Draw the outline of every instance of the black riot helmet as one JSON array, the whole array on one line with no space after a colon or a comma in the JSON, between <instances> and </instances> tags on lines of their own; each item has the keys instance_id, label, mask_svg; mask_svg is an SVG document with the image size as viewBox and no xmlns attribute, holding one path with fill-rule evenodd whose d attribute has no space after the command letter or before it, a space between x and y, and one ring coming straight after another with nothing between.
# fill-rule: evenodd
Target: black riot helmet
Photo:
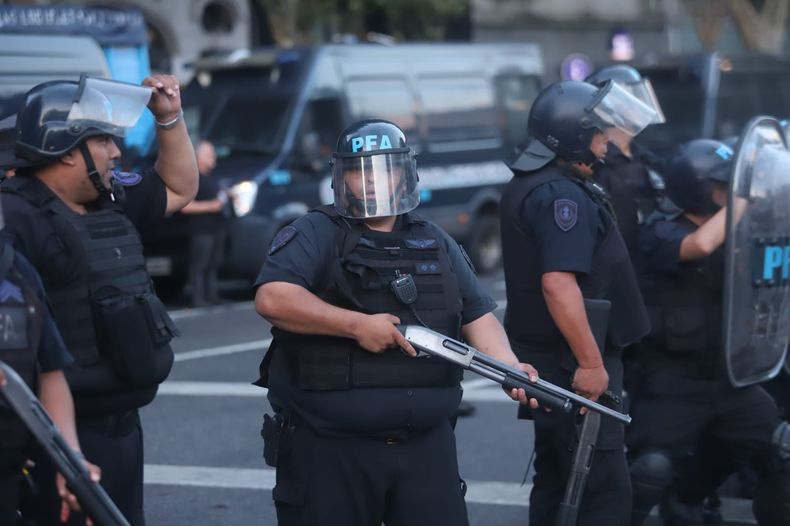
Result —
<instances>
[{"instance_id":1,"label":"black riot helmet","mask_svg":"<svg viewBox=\"0 0 790 526\"><path fill-rule=\"evenodd\" d=\"M731 177L734 159L733 149L721 142L708 139L696 139L681 145L679 149L670 162L666 175L666 191L669 198L679 207L689 213L701 215L708 215L716 212L720 207L712 200L713 186L716 183L727 185Z\"/></svg>"},{"instance_id":2,"label":"black riot helmet","mask_svg":"<svg viewBox=\"0 0 790 526\"><path fill-rule=\"evenodd\" d=\"M92 181L101 194L109 192L102 184L84 141L92 136L109 135L120 139L124 136L126 128L133 126L142 114L151 96L151 88L119 82L83 76L79 82L67 81L52 81L37 85L26 94L24 102L17 115L14 149L16 166L38 166L50 163L78 147L82 153Z\"/></svg>"},{"instance_id":3,"label":"black riot helmet","mask_svg":"<svg viewBox=\"0 0 790 526\"><path fill-rule=\"evenodd\" d=\"M510 167L515 171L527 172L539 169L556 157L564 161L591 164L597 160L590 147L594 134L613 126L630 136L635 136L650 123L656 113L613 82L608 82L601 88L584 82L574 81L562 81L553 84L544 89L534 101L528 119L528 131L531 139L526 148Z\"/></svg>"},{"instance_id":4,"label":"black riot helmet","mask_svg":"<svg viewBox=\"0 0 790 526\"><path fill-rule=\"evenodd\" d=\"M357 122L345 129L339 137L335 151L332 156L332 170L335 208L340 215L353 218L388 217L412 211L419 203L418 178L414 151L408 146L403 131L393 123L377 119Z\"/></svg>"},{"instance_id":5,"label":"black riot helmet","mask_svg":"<svg viewBox=\"0 0 790 526\"><path fill-rule=\"evenodd\" d=\"M634 68L630 66L622 64L617 64L600 69L588 77L585 81L596 86L601 87L605 85L608 81L613 81L625 89L632 95L653 110L656 114L651 124L658 124L666 122L662 109L653 89L652 84L649 79L643 78L639 72Z\"/></svg>"}]
</instances>

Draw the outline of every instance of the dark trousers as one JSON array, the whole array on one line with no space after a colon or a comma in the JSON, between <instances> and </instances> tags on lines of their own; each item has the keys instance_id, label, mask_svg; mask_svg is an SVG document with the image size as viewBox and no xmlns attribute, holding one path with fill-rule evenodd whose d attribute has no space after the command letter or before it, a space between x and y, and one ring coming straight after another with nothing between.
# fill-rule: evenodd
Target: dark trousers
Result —
<instances>
[{"instance_id":1,"label":"dark trousers","mask_svg":"<svg viewBox=\"0 0 790 526\"><path fill-rule=\"evenodd\" d=\"M743 464L754 464L763 471L770 468L771 436L781 420L779 408L769 394L759 386L734 388L724 379L708 380L688 378L664 373L649 373L641 378L642 389L630 411L633 421L628 430L627 440L630 457L635 458L646 450L663 450L674 460L679 477L673 487L680 501L689 504L698 504L727 477L733 467ZM723 457L716 460L708 457L715 454Z\"/></svg>"},{"instance_id":2,"label":"dark trousers","mask_svg":"<svg viewBox=\"0 0 790 526\"><path fill-rule=\"evenodd\" d=\"M467 514L459 479L454 435L449 422L431 431L417 434L406 440L395 443L384 438L356 437L328 437L319 435L306 425L297 424L285 432L280 445L275 486L273 494L277 510L278 524L283 526L379 526L382 522L388 526L468 526Z\"/></svg>"},{"instance_id":3,"label":"dark trousers","mask_svg":"<svg viewBox=\"0 0 790 526\"><path fill-rule=\"evenodd\" d=\"M22 467L25 456L23 450L14 448L13 450L0 448L0 525L7 526L16 526L19 515L19 491L22 480Z\"/></svg>"},{"instance_id":4,"label":"dark trousers","mask_svg":"<svg viewBox=\"0 0 790 526\"><path fill-rule=\"evenodd\" d=\"M193 235L190 246L189 281L193 303L202 303L215 302L219 300L218 289L218 272L224 256L226 234L224 230L213 233L200 233Z\"/></svg>"},{"instance_id":5,"label":"dark trousers","mask_svg":"<svg viewBox=\"0 0 790 526\"><path fill-rule=\"evenodd\" d=\"M530 499L529 526L554 526L560 504L563 499L574 454L581 419L575 414L567 414L556 411L549 412L540 409L532 411L535 427L535 474ZM626 526L630 519L631 486L624 449L624 426L603 416L596 449L580 506L577 525L582 526ZM513 348L520 360L529 362L535 366L543 379L570 390L570 381L575 365L567 349L544 352L533 352L513 343ZM623 370L622 361L619 353L605 353L604 363L610 377L609 388L614 393L622 392Z\"/></svg>"},{"instance_id":6,"label":"dark trousers","mask_svg":"<svg viewBox=\"0 0 790 526\"><path fill-rule=\"evenodd\" d=\"M101 468L101 484L110 497L132 526L144 526L143 501L143 438L141 426L137 410L125 414L91 418L77 418L77 429L82 450L87 459ZM26 500L23 509L24 516L31 519L40 526L59 524L60 501L54 483L54 466L41 454L37 454L35 459L37 465L34 471L34 479L39 490L38 498ZM84 524L84 515L72 513L68 525L75 526Z\"/></svg>"}]
</instances>

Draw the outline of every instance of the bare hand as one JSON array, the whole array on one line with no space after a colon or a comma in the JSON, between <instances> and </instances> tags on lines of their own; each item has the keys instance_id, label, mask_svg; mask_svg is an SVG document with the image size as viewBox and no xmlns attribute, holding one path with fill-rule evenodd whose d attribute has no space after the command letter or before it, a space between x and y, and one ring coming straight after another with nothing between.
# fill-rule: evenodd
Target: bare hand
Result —
<instances>
[{"instance_id":1,"label":"bare hand","mask_svg":"<svg viewBox=\"0 0 790 526\"><path fill-rule=\"evenodd\" d=\"M177 79L171 75L152 75L144 79L142 84L154 88L152 96L147 106L153 114L156 120L160 122L169 122L176 118L181 108L180 88Z\"/></svg>"},{"instance_id":2,"label":"bare hand","mask_svg":"<svg viewBox=\"0 0 790 526\"><path fill-rule=\"evenodd\" d=\"M61 500L61 506L60 519L62 523L67 522L71 512L80 512L81 508L76 496L69 491L65 478L60 473L56 473L56 487ZM101 476L101 469L97 466L86 461L83 461L89 472L91 482L95 483L99 483ZM90 518L86 518L86 526L92 526L93 524Z\"/></svg>"},{"instance_id":3,"label":"bare hand","mask_svg":"<svg viewBox=\"0 0 790 526\"><path fill-rule=\"evenodd\" d=\"M371 315L363 315L364 317L355 330L355 338L358 344L368 351L376 354L380 353L389 348L399 347L412 356L416 356L417 352L406 339L397 329L396 325L401 323L398 317L385 313Z\"/></svg>"},{"instance_id":4,"label":"bare hand","mask_svg":"<svg viewBox=\"0 0 790 526\"><path fill-rule=\"evenodd\" d=\"M596 366L598 367L586 368L578 367L575 372L573 377L571 386L577 393L589 399L594 401L598 399L600 395L604 393L608 387L609 379L608 373L603 365Z\"/></svg>"},{"instance_id":5,"label":"bare hand","mask_svg":"<svg viewBox=\"0 0 790 526\"><path fill-rule=\"evenodd\" d=\"M7 382L6 379L5 375L2 369L0 369L0 387L5 387Z\"/></svg>"},{"instance_id":6,"label":"bare hand","mask_svg":"<svg viewBox=\"0 0 790 526\"><path fill-rule=\"evenodd\" d=\"M517 389L513 388L508 394L512 399L524 405L528 404L533 409L538 408L538 401L535 399L529 399L526 394L525 390L522 388ZM538 381L538 373L536 369L529 364L524 363L520 363L515 366L528 374L531 381L534 383Z\"/></svg>"}]
</instances>

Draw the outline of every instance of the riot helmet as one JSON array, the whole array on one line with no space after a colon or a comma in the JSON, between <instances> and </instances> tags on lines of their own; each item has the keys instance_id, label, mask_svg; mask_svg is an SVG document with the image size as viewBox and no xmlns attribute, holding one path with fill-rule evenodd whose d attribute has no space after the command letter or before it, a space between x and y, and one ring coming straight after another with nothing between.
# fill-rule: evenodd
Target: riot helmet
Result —
<instances>
[{"instance_id":1,"label":"riot helmet","mask_svg":"<svg viewBox=\"0 0 790 526\"><path fill-rule=\"evenodd\" d=\"M621 64L606 67L599 70L594 73L587 78L585 82L601 87L611 80L625 89L632 95L650 108L655 112L655 116L651 124L658 124L666 122L666 120L650 80L642 77L640 73L634 68L630 66Z\"/></svg>"},{"instance_id":2,"label":"riot helmet","mask_svg":"<svg viewBox=\"0 0 790 526\"><path fill-rule=\"evenodd\" d=\"M79 82L67 81L52 81L37 85L27 93L22 107L17 116L14 150L17 166L40 166L56 160L76 148L80 149L86 163L91 180L101 194L108 193L97 172L85 142L90 137L106 135L122 139L127 128L133 126L142 114L153 91L149 88L131 84L83 76Z\"/></svg>"},{"instance_id":3,"label":"riot helmet","mask_svg":"<svg viewBox=\"0 0 790 526\"><path fill-rule=\"evenodd\" d=\"M597 160L590 147L594 134L614 126L627 135L634 136L643 130L655 117L655 112L630 94L616 83L610 81L600 88L584 82L574 81L562 81L553 84L544 89L534 101L528 119L528 131L531 138L526 148L510 167L514 170L526 172L539 169L556 157L564 161L591 164Z\"/></svg>"},{"instance_id":4,"label":"riot helmet","mask_svg":"<svg viewBox=\"0 0 790 526\"><path fill-rule=\"evenodd\" d=\"M335 210L342 216L352 218L372 218L399 215L413 210L419 203L418 178L415 153L407 144L403 131L391 122L376 119L357 122L345 129L340 136L331 160Z\"/></svg>"},{"instance_id":5,"label":"riot helmet","mask_svg":"<svg viewBox=\"0 0 790 526\"><path fill-rule=\"evenodd\" d=\"M708 139L696 139L681 145L679 149L670 162L666 175L666 189L668 197L679 207L686 212L699 215L707 215L715 213L720 207L713 201L713 187L716 183L727 185L730 181L733 165L734 152L730 147L721 142Z\"/></svg>"}]
</instances>

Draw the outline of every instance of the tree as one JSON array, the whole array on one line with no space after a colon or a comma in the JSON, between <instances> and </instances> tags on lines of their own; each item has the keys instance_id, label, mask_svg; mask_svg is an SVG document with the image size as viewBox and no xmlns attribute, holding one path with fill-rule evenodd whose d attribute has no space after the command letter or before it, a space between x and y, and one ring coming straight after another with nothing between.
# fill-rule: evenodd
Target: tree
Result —
<instances>
[{"instance_id":1,"label":"tree","mask_svg":"<svg viewBox=\"0 0 790 526\"><path fill-rule=\"evenodd\" d=\"M727 17L733 22L738 31L745 48L752 51L774 54L779 54L783 51L788 11L790 0L684 0L684 4L692 18L699 37L707 49L714 49L720 32Z\"/></svg>"},{"instance_id":2,"label":"tree","mask_svg":"<svg viewBox=\"0 0 790 526\"><path fill-rule=\"evenodd\" d=\"M335 35L354 35L362 39L370 32L386 34L398 40L444 40L457 35L469 37L469 0L433 0L429 2L417 0L256 0L266 9L275 41L280 45L286 46L301 43L332 40Z\"/></svg>"}]
</instances>

